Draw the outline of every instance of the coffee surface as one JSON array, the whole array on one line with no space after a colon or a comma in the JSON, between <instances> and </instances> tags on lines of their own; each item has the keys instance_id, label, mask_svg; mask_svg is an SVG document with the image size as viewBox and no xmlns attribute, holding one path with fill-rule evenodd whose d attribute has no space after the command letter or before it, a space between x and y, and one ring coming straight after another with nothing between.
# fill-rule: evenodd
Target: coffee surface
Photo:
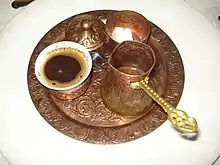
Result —
<instances>
[{"instance_id":1,"label":"coffee surface","mask_svg":"<svg viewBox=\"0 0 220 165\"><path fill-rule=\"evenodd\" d=\"M43 65L43 72L42 72L47 83L53 86L60 88L67 87L73 85L77 83L82 79L86 72L86 60L83 53L77 50L68 48L56 50L49 53L48 56Z\"/></svg>"},{"instance_id":2,"label":"coffee surface","mask_svg":"<svg viewBox=\"0 0 220 165\"><path fill-rule=\"evenodd\" d=\"M47 62L45 65L45 73L46 77L50 80L59 81L57 82L64 83L69 82L75 79L80 72L81 70L81 66L79 62L71 56L63 54L61 54L54 57L47 61Z\"/></svg>"}]
</instances>

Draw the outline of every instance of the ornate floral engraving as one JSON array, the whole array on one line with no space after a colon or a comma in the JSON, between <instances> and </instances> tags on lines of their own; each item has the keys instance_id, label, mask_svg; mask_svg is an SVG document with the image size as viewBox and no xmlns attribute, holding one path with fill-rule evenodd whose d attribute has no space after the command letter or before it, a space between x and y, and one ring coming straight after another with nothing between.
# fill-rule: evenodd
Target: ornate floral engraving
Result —
<instances>
[{"instance_id":1,"label":"ornate floral engraving","mask_svg":"<svg viewBox=\"0 0 220 165\"><path fill-rule=\"evenodd\" d=\"M114 144L126 142L142 137L155 130L167 119L166 115L158 105L152 103L152 110L145 115L141 116L139 120L136 118L126 118L109 111L102 101L100 94L100 82L105 74L106 70L106 65L94 68L91 78L91 82L88 89L84 95L72 101L68 100L63 101L56 98L49 94L48 90L43 87L38 81L34 73L34 63L39 53L47 46L55 42L65 40L65 30L67 27L73 16L60 23L50 30L41 40L36 47L31 57L28 69L27 79L30 95L36 108L45 120L56 129L68 136L78 140L90 143L107 144ZM182 93L184 82L184 69L180 54L171 39L158 27L151 22L151 36L148 42L155 52L157 58L157 62L150 75L150 86L152 87L168 101L175 107L178 103ZM110 41L97 50L106 60L116 45ZM85 14L91 14L105 19L109 13L114 11L93 11Z\"/></svg>"}]
</instances>

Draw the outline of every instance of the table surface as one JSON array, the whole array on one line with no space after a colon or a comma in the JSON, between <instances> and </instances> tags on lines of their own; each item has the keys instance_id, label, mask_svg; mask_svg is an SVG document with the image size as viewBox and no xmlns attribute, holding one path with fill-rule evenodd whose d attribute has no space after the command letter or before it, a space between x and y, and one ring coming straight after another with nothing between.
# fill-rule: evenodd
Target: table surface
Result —
<instances>
[{"instance_id":1,"label":"table surface","mask_svg":"<svg viewBox=\"0 0 220 165\"><path fill-rule=\"evenodd\" d=\"M218 75L220 71L220 65L218 65L220 58L220 42L215 31L209 22L200 14L182 1L168 0L165 2L161 0L155 1L136 0L134 3L128 3L124 0L118 1L91 0L82 5L82 1L78 0L73 1L71 0L38 0L17 15L8 25L0 35L0 69L3 71L1 75L2 79L0 89L4 95L0 101L2 106L0 110L0 149L13 165L58 165L62 164L69 165L74 163L79 165L94 164L98 165L103 163L107 165L118 164L126 165L137 164L141 165L148 164L161 165L161 164L184 165L192 164L195 165L204 165L211 164L219 154L220 148L219 142L220 132L218 125L220 124L218 107L220 79ZM91 10L99 10L102 9L128 9L137 11L141 13L164 30L172 39L178 48L181 54L185 68L186 80L184 92L178 107L183 108L191 115L196 117L199 123L201 134L197 141L188 141L181 138L177 132L172 129L169 122L167 122L154 132L142 138L131 142L118 145L105 145L107 146L87 144L77 141L65 136L51 127L39 114L32 103L28 92L26 79L27 67L30 56L34 48L40 39L48 30L61 21L75 14Z\"/></svg>"},{"instance_id":2,"label":"table surface","mask_svg":"<svg viewBox=\"0 0 220 165\"><path fill-rule=\"evenodd\" d=\"M12 18L16 16L23 8L15 9L14 10L11 6L11 2L12 4L13 0L0 0L0 5L1 3L0 8L1 13L0 18L0 33L2 29L7 25L10 20L12 20Z\"/></svg>"}]
</instances>

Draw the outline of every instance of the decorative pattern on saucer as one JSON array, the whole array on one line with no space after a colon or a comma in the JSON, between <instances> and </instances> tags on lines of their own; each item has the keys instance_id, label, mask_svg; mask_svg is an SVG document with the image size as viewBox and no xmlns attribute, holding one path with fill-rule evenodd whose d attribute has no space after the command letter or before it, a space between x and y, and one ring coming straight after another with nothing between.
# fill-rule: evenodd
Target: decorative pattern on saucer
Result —
<instances>
[{"instance_id":1,"label":"decorative pattern on saucer","mask_svg":"<svg viewBox=\"0 0 220 165\"><path fill-rule=\"evenodd\" d=\"M66 29L71 21L79 15L68 18L51 29L40 41L36 47L31 57L27 73L29 92L34 104L41 115L49 124L62 133L74 139L90 143L109 144L113 144L127 142L144 136L155 130L166 121L167 117L161 107L154 103L152 103L150 112L138 117L124 117L111 112L103 103L100 94L100 82L105 74L107 67L105 62L100 66L94 67L91 76L91 80L87 91L83 95L76 99L72 100L62 100L50 94L50 92L39 83L34 73L34 63L39 53L47 46L55 42L66 40L65 35ZM151 34L148 43L151 46L155 53L157 58L155 67L152 71L149 85L167 101L174 106L177 105L181 96L184 84L184 69L180 54L171 39L158 27L151 22ZM109 41L96 50L99 53L106 59L115 46L114 41ZM114 11L94 11L80 14L92 15L105 20L107 15Z\"/></svg>"}]
</instances>

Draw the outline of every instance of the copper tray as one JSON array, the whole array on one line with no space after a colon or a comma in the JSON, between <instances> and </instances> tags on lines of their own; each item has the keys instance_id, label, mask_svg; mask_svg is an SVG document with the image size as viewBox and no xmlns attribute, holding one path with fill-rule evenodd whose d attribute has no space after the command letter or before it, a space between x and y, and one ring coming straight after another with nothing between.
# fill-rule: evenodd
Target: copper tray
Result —
<instances>
[{"instance_id":1,"label":"copper tray","mask_svg":"<svg viewBox=\"0 0 220 165\"><path fill-rule=\"evenodd\" d=\"M94 67L92 73L90 86L84 95L74 100L61 100L49 94L48 90L39 83L34 73L34 63L39 53L47 46L55 42L66 40L65 37L65 30L74 16L65 20L54 27L43 37L37 45L31 57L27 73L29 91L34 104L39 112L47 122L59 131L66 135L78 140L91 143L110 144L120 143L130 141L141 137L153 131L166 121L167 117L163 110L153 102L151 112L135 118L133 117L126 117L120 116L108 110L103 103L99 93L100 85L100 81L105 73L105 67ZM152 70L150 85L165 99L173 105L176 106L178 103L182 93L184 84L184 69L180 54L171 39L158 27L151 22L151 35L148 43L154 50L157 56L157 62L153 72ZM111 40L96 51L107 58L115 46L116 46ZM98 16L101 19L106 19L107 14L114 11L91 11L93 12L81 13L84 14L90 14Z\"/></svg>"}]
</instances>

